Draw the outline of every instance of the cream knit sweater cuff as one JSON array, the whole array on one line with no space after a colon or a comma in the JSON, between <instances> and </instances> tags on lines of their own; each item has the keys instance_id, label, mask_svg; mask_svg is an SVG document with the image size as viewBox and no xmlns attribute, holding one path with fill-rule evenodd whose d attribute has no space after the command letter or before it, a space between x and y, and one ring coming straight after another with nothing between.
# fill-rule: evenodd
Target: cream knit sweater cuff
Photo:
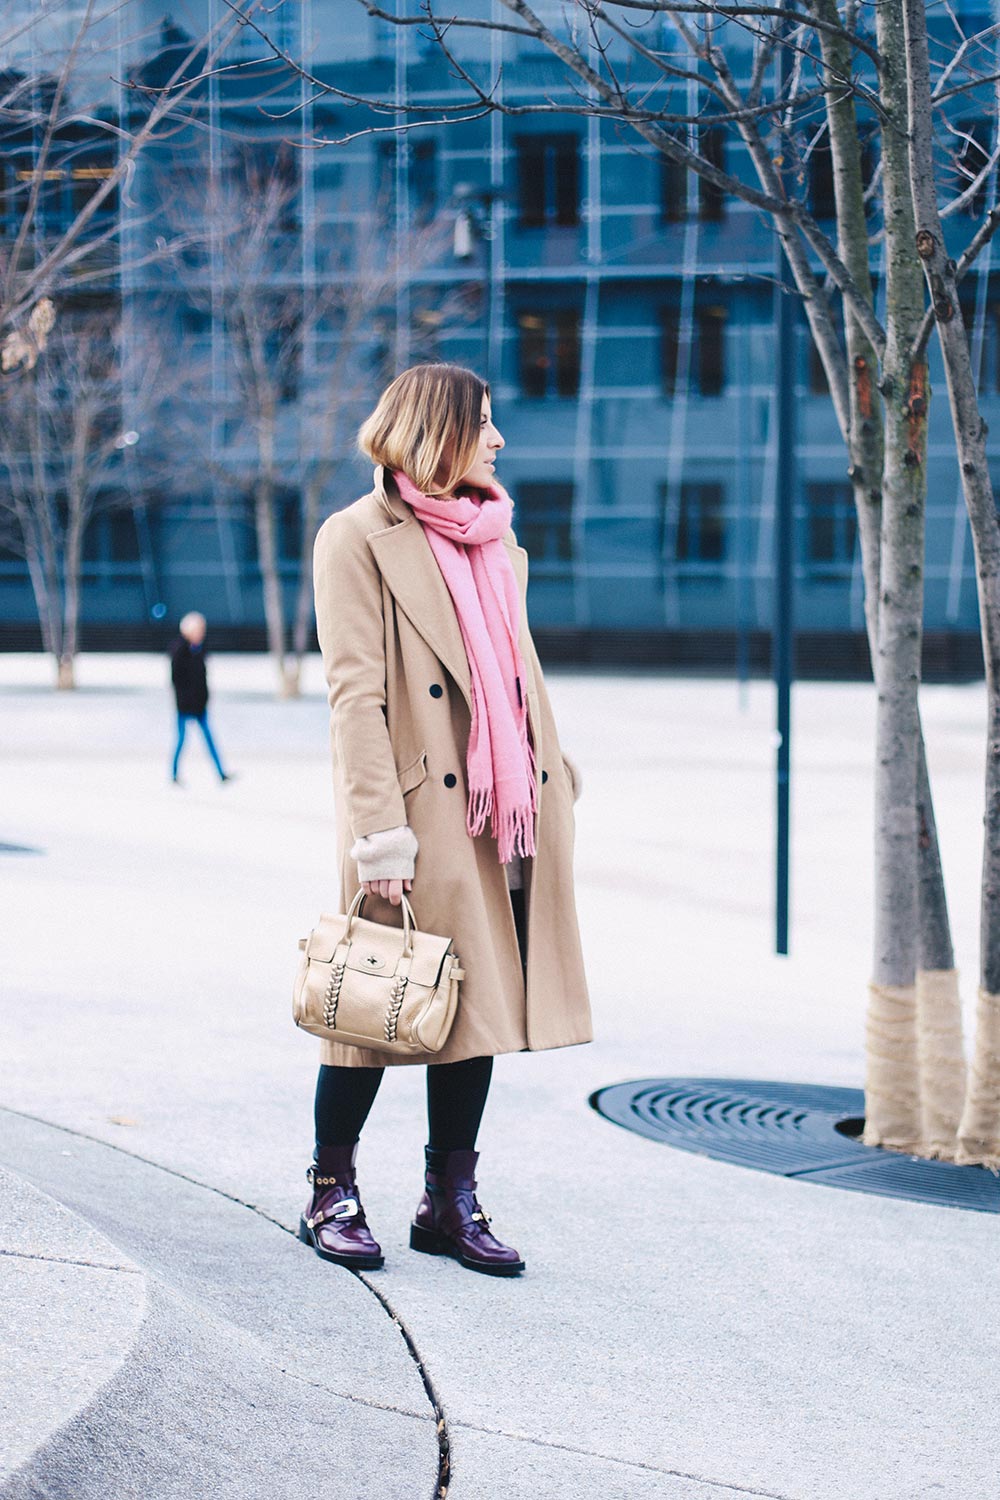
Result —
<instances>
[{"instance_id":1,"label":"cream knit sweater cuff","mask_svg":"<svg viewBox=\"0 0 1000 1500\"><path fill-rule=\"evenodd\" d=\"M394 828L375 832L357 839L350 851L350 856L357 864L359 882L414 878L415 858L419 848L417 839L409 825L400 825Z\"/></svg>"}]
</instances>

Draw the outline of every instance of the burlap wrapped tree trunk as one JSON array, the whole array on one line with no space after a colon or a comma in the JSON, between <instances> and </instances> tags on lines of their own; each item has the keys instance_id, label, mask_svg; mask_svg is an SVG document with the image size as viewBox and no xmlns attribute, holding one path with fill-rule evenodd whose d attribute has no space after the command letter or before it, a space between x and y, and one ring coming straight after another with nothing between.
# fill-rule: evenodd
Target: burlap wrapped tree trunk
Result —
<instances>
[{"instance_id":1,"label":"burlap wrapped tree trunk","mask_svg":"<svg viewBox=\"0 0 1000 1500\"><path fill-rule=\"evenodd\" d=\"M980 412L968 334L960 313L956 263L946 250L938 202L933 131L932 92L924 0L901 0L904 19L910 177L916 222L914 246L926 278L929 301L943 358L950 409L963 490L973 538L988 704L988 721L985 763L985 806L980 921L981 970L975 1045L964 1110L956 1130L956 1160L997 1168L1000 1163L1000 1038L997 995L1000 990L1000 527L986 449L986 425ZM954 1039L950 1039L943 1056L934 1058L935 1099L950 1097L948 1081L956 1072ZM928 1050L941 1035L928 1037Z\"/></svg>"}]
</instances>

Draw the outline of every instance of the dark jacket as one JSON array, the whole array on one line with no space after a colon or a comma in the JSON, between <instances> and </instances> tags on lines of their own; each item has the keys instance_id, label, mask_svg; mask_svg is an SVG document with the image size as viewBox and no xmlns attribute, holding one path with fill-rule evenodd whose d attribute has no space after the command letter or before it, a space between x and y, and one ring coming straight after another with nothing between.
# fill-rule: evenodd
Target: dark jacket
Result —
<instances>
[{"instance_id":1,"label":"dark jacket","mask_svg":"<svg viewBox=\"0 0 1000 1500\"><path fill-rule=\"evenodd\" d=\"M178 637L170 648L171 662L171 676L176 699L177 711L181 714L199 717L206 712L209 695L204 647L194 651L185 637Z\"/></svg>"}]
</instances>

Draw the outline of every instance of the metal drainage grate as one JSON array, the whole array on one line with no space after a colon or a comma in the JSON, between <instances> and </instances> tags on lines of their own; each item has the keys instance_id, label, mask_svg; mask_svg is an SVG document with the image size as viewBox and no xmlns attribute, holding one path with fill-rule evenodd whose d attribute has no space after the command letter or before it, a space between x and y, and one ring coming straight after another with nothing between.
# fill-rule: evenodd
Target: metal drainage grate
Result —
<instances>
[{"instance_id":1,"label":"metal drainage grate","mask_svg":"<svg viewBox=\"0 0 1000 1500\"><path fill-rule=\"evenodd\" d=\"M735 1079L669 1078L640 1080L601 1088L589 1097L592 1107L605 1118L634 1132L690 1152L784 1176L857 1191L1000 1214L1000 1178L984 1168L926 1160L863 1145L859 1139L863 1126L863 1091L817 1085Z\"/></svg>"}]
</instances>

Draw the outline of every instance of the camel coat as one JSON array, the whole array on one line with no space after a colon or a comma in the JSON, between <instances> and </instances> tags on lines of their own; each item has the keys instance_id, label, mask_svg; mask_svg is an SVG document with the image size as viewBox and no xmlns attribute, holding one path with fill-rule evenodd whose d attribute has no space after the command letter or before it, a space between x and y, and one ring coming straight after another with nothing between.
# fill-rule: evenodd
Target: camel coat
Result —
<instances>
[{"instance_id":1,"label":"camel coat","mask_svg":"<svg viewBox=\"0 0 1000 1500\"><path fill-rule=\"evenodd\" d=\"M466 972L454 1027L437 1061L566 1046L591 1040L591 1021L573 893L574 810L571 772L563 760L542 673L526 621L527 556L510 531L504 538L522 594L520 648L525 662L528 716L538 772L536 856L524 861L527 926L527 980L523 975L508 885L491 833L472 838L467 831L466 753L471 720L471 681L462 634L450 595L421 527L389 476L377 467L373 492L326 520L315 539L314 574L317 627L329 692L341 911L358 889L357 868L348 851L359 837L409 823L419 842L411 900L420 927L452 938ZM354 1066L421 1061L323 1041L322 1063ZM399 909L370 896L365 904L365 917L400 925Z\"/></svg>"}]
</instances>

